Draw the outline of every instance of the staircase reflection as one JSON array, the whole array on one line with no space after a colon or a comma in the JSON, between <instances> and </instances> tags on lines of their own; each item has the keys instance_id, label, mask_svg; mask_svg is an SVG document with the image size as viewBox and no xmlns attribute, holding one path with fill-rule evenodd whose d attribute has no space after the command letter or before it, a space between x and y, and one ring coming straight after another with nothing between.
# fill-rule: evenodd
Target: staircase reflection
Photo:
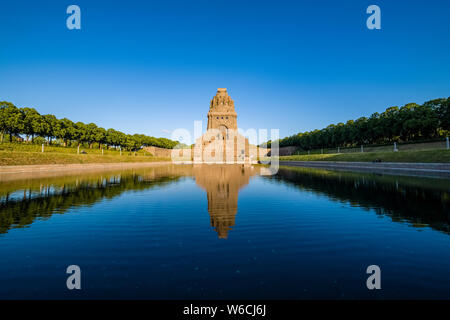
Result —
<instances>
[{"instance_id":1,"label":"staircase reflection","mask_svg":"<svg viewBox=\"0 0 450 320\"><path fill-rule=\"evenodd\" d=\"M227 239L229 230L235 225L235 217L237 212L238 202L238 194L240 189L249 183L250 177L257 174L257 170L254 166L234 165L221 165L215 164L213 165L198 165L194 166L194 172L196 183L207 192L208 207L208 211L210 215L211 225L216 231L220 239Z\"/></svg>"}]
</instances>

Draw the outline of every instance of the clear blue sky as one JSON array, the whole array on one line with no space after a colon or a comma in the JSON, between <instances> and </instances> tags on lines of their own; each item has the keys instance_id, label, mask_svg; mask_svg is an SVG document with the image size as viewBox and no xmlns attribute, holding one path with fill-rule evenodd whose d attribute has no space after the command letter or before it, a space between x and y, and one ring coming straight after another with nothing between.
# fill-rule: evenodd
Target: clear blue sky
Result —
<instances>
[{"instance_id":1,"label":"clear blue sky","mask_svg":"<svg viewBox=\"0 0 450 320\"><path fill-rule=\"evenodd\" d=\"M218 87L227 87L236 104L239 128L279 128L281 137L383 111L386 107L450 96L450 1L439 0L303 1L93 1L16 1L0 2L0 100L8 100L21 107L35 107L40 113L50 113L76 121L93 122L105 128L113 128L126 132L170 137L167 131L182 127L192 130L193 120L205 120L210 101ZM82 30L67 30L66 25L66 7L75 3L81 7ZM380 5L382 15L382 30L366 29L366 8L372 4Z\"/></svg>"}]
</instances>

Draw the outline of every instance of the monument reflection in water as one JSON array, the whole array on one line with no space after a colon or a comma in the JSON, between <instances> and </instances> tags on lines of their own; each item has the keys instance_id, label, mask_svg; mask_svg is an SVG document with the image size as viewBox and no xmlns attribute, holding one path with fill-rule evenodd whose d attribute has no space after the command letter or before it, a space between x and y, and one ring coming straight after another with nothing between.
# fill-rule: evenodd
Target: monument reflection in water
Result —
<instances>
[{"instance_id":1,"label":"monument reflection in water","mask_svg":"<svg viewBox=\"0 0 450 320\"><path fill-rule=\"evenodd\" d=\"M206 191L211 225L217 232L219 238L228 238L228 232L235 224L235 217L237 212L239 190L249 183L251 177L258 174L262 168L248 165L229 165L212 164L208 165L165 165L152 168L137 170L129 170L118 173L92 173L74 177L69 176L17 181L4 181L0 201L0 233L5 233L11 228L20 228L28 225L38 218L50 217L53 213L63 213L75 206L92 205L103 198L111 198L116 197L128 190L143 190L165 185L178 181L181 177L192 176L195 180L197 185Z\"/></svg>"},{"instance_id":2,"label":"monument reflection in water","mask_svg":"<svg viewBox=\"0 0 450 320\"><path fill-rule=\"evenodd\" d=\"M251 177L256 174L258 170L254 166L234 165L199 165L194 167L194 172L196 183L207 192L208 210L210 215L211 225L217 231L219 238L228 238L228 232L235 223L235 218L238 207L238 195L241 188L248 184Z\"/></svg>"},{"instance_id":3,"label":"monument reflection in water","mask_svg":"<svg viewBox=\"0 0 450 320\"><path fill-rule=\"evenodd\" d=\"M165 164L143 169L49 177L24 177L20 182L0 175L0 255L5 263L0 263L0 299L42 298L127 299L277 299L433 298L450 298L450 227L450 184L448 180L355 173L299 168L281 168L275 176L260 176L261 166L239 165L181 165ZM83 290L75 293L67 289L65 268L73 263L83 269ZM366 289L366 267L377 263L382 269L382 290L375 292Z\"/></svg>"},{"instance_id":4,"label":"monument reflection in water","mask_svg":"<svg viewBox=\"0 0 450 320\"><path fill-rule=\"evenodd\" d=\"M228 237L229 230L234 226L238 207L239 191L249 183L251 178L258 175L265 168L260 166L238 165L202 164L204 165L163 165L144 169L105 173L94 172L75 176L49 177L26 179L16 181L0 176L0 233L7 233L9 229L27 226L37 218L46 218L55 213L63 213L75 207L94 204L104 198L112 199L129 190L142 191L175 183L184 177L193 177L197 186L206 191L207 205L211 226L216 230L218 237L224 239ZM281 182L302 190L326 195L331 201L345 201L362 208L373 209L378 213L394 217L397 222L410 221L418 225L428 226L449 233L450 205L450 182L445 179L431 179L411 177L401 177L375 174L353 173L301 168L282 168L277 175L264 177L264 180ZM260 199L261 203L270 199Z\"/></svg>"}]
</instances>

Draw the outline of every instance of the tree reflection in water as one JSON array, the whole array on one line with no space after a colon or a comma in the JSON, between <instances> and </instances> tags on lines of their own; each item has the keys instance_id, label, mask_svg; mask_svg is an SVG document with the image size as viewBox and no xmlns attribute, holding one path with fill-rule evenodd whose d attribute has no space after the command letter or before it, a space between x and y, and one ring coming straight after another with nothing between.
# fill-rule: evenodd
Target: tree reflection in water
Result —
<instances>
[{"instance_id":1,"label":"tree reflection in water","mask_svg":"<svg viewBox=\"0 0 450 320\"><path fill-rule=\"evenodd\" d=\"M129 190L143 190L171 183L186 175L191 170L187 170L186 166L179 166L171 165L138 170L139 171L129 170L120 172L104 173L95 173L57 178L21 181L15 181L2 184L0 191L0 233L5 233L12 228L20 228L31 224L36 218L45 219L56 213L62 214L72 208L80 206L90 206L103 199L112 199Z\"/></svg>"},{"instance_id":2,"label":"tree reflection in water","mask_svg":"<svg viewBox=\"0 0 450 320\"><path fill-rule=\"evenodd\" d=\"M72 208L80 206L90 206L103 199L111 199L129 190L144 190L172 183L186 176L195 178L196 184L206 191L211 225L216 231L219 238L227 238L229 230L235 225L235 217L238 211L238 195L240 189L249 184L250 178L259 174L260 166L226 165L165 165L158 167L144 169L105 173L94 173L60 178L34 179L23 181L2 182L0 189L0 233L5 233L12 228L20 228L32 224L35 219L46 219L56 213L62 214ZM394 222L407 222L418 227L429 226L436 230L449 234L450 206L450 184L449 180L389 176L369 174L340 172L301 168L281 168L277 175L265 177L277 183L287 184L299 189L325 195L330 199L373 210L378 214L390 216Z\"/></svg>"},{"instance_id":3,"label":"tree reflection in water","mask_svg":"<svg viewBox=\"0 0 450 320\"><path fill-rule=\"evenodd\" d=\"M228 230L234 225L236 212L239 189L248 184L250 177L257 173L257 168L251 166L237 165L169 165L141 170L135 170L111 173L95 173L72 177L57 178L10 182L2 186L0 190L0 233L5 233L12 228L19 228L31 225L36 218L45 219L56 213L62 214L72 208L80 206L90 206L103 199L111 199L120 195L125 191L150 189L156 186L160 186L174 182L185 176L193 176L200 187L206 190L208 202L208 211L210 215L211 225L218 233L219 238L227 238Z\"/></svg>"},{"instance_id":4,"label":"tree reflection in water","mask_svg":"<svg viewBox=\"0 0 450 320\"><path fill-rule=\"evenodd\" d=\"M434 229L450 234L450 181L446 179L436 179L417 177L396 176L364 173L356 173L305 168L292 168L282 167L276 175L267 178L291 185L301 190L310 191L327 196L331 200L346 203L368 209L373 209L377 214L390 216L393 222L407 222L416 227L422 227L429 226Z\"/></svg>"}]
</instances>

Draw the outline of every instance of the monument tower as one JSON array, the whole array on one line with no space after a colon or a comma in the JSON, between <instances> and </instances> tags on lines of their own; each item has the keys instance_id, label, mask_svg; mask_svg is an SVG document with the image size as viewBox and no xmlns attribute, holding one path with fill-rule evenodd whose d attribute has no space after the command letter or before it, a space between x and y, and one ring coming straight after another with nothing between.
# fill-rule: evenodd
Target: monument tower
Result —
<instances>
[{"instance_id":1,"label":"monument tower","mask_svg":"<svg viewBox=\"0 0 450 320\"><path fill-rule=\"evenodd\" d=\"M233 99L228 94L226 88L218 88L216 93L210 102L207 118L208 119L206 132L199 137L195 139L195 143L191 148L173 149L171 153L172 157L172 161L180 162L191 161L195 163L222 164L248 164L257 163L258 159L258 152L262 150L255 145L249 143L249 139L239 132L237 124L237 115ZM249 130L248 136L252 134L256 135L256 130ZM264 149L265 153L260 155L267 156L268 149Z\"/></svg>"},{"instance_id":2,"label":"monument tower","mask_svg":"<svg viewBox=\"0 0 450 320\"><path fill-rule=\"evenodd\" d=\"M226 88L218 88L216 94L210 102L210 106L207 115L208 120L206 133L196 140L193 158L194 163L250 163L253 156L249 157L250 149L249 140L238 132L237 119L237 114L235 110L234 102L228 94Z\"/></svg>"},{"instance_id":3,"label":"monument tower","mask_svg":"<svg viewBox=\"0 0 450 320\"><path fill-rule=\"evenodd\" d=\"M209 111L207 115L208 120L207 129L217 129L221 131L226 130L237 130L237 114L234 107L234 102L228 94L226 88L218 88L216 94L213 98L210 103L210 107Z\"/></svg>"}]
</instances>

